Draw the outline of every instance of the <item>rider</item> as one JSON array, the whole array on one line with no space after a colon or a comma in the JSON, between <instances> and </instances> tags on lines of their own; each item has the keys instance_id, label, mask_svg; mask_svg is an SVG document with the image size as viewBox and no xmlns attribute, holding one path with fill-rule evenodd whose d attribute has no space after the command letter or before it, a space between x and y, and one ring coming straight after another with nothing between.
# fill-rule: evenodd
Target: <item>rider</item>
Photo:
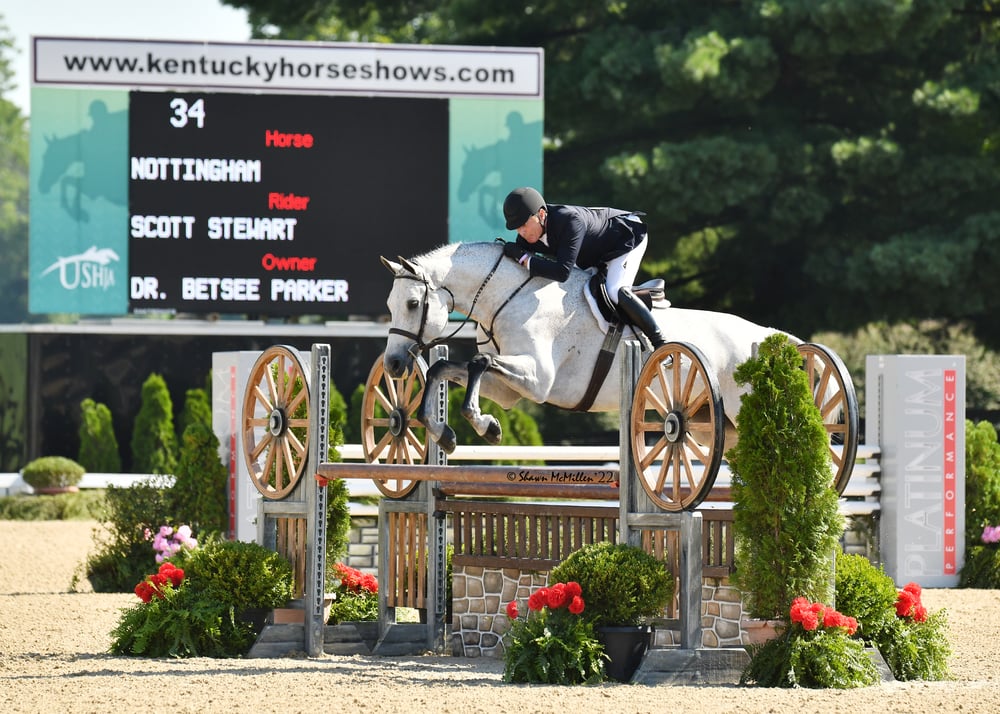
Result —
<instances>
[{"instance_id":1,"label":"rider","mask_svg":"<svg viewBox=\"0 0 1000 714\"><path fill-rule=\"evenodd\" d=\"M637 213L610 208L593 208L571 205L547 204L539 192L532 187L521 187L510 192L502 205L507 229L517 231L518 239L504 244L504 254L525 267L532 276L538 276L561 282L567 279L574 264L584 269L593 267L606 272L606 285L608 296L626 318L645 333L656 350L666 342L648 307L630 290L647 245L647 229ZM554 259L543 258L534 253L549 255Z\"/></svg>"}]
</instances>

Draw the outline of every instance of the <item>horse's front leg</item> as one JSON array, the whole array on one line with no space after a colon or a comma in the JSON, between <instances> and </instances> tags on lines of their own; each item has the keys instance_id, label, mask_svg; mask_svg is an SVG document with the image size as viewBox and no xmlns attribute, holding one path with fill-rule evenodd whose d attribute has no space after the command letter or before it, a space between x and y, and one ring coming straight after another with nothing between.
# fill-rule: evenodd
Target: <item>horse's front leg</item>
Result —
<instances>
[{"instance_id":1,"label":"horse's front leg","mask_svg":"<svg viewBox=\"0 0 1000 714\"><path fill-rule=\"evenodd\" d=\"M491 366L491 359L490 355L479 353L468 364L468 380L465 397L462 407L462 414L470 423L476 432L488 442L494 444L499 444L502 439L502 429L497 419L492 415L482 412L480 408L480 388L483 376Z\"/></svg>"},{"instance_id":2,"label":"horse's front leg","mask_svg":"<svg viewBox=\"0 0 1000 714\"><path fill-rule=\"evenodd\" d=\"M446 453L453 453L456 446L456 434L446 421L439 419L436 410L436 396L439 392L442 384L449 381L464 384L468 374L466 363L455 362L448 360L438 360L428 368L425 377L425 385L422 400L417 412L418 418L425 425L429 438L439 445Z\"/></svg>"}]
</instances>

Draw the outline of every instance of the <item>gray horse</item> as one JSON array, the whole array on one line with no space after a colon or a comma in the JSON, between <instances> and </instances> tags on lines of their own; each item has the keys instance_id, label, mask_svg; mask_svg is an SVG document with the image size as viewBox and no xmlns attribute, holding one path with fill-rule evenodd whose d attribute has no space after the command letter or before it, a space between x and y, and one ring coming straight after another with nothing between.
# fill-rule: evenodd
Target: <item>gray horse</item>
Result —
<instances>
[{"instance_id":1,"label":"gray horse","mask_svg":"<svg viewBox=\"0 0 1000 714\"><path fill-rule=\"evenodd\" d=\"M478 324L478 353L470 362L440 361L427 371L425 393L435 394L439 380L447 380L468 388L462 411L478 434L494 444L501 440L500 426L493 416L480 412L479 397L484 396L507 409L523 398L572 410L582 401L605 337L604 326L585 296L591 273L576 268L564 284L529 276L526 270L511 260L504 260L499 243L475 242L446 245L411 259L381 260L395 277L387 302L392 320L383 363L386 374L398 379L413 370L415 356L428 346L445 340L451 312L462 313ZM752 346L777 331L729 314L672 307L653 311L666 339L696 345L716 373L730 433L740 406L741 389L732 378L734 369L751 356ZM587 411L612 411L620 408L619 359L615 358L608 375ZM421 409L420 417L432 439L450 453L455 447L453 429L434 420Z\"/></svg>"}]
</instances>

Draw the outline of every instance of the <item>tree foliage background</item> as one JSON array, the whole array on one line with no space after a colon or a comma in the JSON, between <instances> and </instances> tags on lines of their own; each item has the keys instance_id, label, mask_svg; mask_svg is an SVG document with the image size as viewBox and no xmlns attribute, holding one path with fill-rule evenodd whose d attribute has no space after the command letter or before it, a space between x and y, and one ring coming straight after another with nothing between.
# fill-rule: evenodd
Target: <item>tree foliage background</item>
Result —
<instances>
[{"instance_id":1,"label":"tree foliage background","mask_svg":"<svg viewBox=\"0 0 1000 714\"><path fill-rule=\"evenodd\" d=\"M1000 345L1000 323L992 319L990 306L1000 302L995 274L1000 267L997 144L1000 133L997 4L980 0L501 0L225 0L248 11L255 36L321 40L539 46L545 49L546 196L550 201L611 205L647 211L652 240L644 261L647 271L667 277L674 304L729 311L806 336L820 329L850 331L871 322L934 318L969 321L980 338Z\"/></svg>"},{"instance_id":2,"label":"tree foliage background","mask_svg":"<svg viewBox=\"0 0 1000 714\"><path fill-rule=\"evenodd\" d=\"M9 33L9 29L0 14L0 257L0 323L22 322L27 316L28 226L28 128L26 119L16 105L3 97L14 88L12 62L15 52L19 51Z\"/></svg>"}]
</instances>

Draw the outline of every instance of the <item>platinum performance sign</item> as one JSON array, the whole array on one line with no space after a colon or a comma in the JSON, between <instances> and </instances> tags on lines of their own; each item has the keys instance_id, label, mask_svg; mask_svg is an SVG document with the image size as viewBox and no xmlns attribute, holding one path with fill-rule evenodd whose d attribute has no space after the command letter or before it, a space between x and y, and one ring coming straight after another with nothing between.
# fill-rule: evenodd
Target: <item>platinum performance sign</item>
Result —
<instances>
[{"instance_id":1,"label":"platinum performance sign","mask_svg":"<svg viewBox=\"0 0 1000 714\"><path fill-rule=\"evenodd\" d=\"M964 558L965 504L965 356L935 355L867 356L866 369L866 442L881 447L881 490L880 551L885 570L900 588L911 581L927 587L956 587Z\"/></svg>"},{"instance_id":2,"label":"platinum performance sign","mask_svg":"<svg viewBox=\"0 0 1000 714\"><path fill-rule=\"evenodd\" d=\"M389 286L378 256L411 256L450 241L491 240L505 231L499 205L511 185L542 185L542 52L537 49L265 42L241 44L33 37L33 77L31 114L29 308L33 314L70 313L98 315L232 313L253 316L376 316L384 313Z\"/></svg>"}]
</instances>

